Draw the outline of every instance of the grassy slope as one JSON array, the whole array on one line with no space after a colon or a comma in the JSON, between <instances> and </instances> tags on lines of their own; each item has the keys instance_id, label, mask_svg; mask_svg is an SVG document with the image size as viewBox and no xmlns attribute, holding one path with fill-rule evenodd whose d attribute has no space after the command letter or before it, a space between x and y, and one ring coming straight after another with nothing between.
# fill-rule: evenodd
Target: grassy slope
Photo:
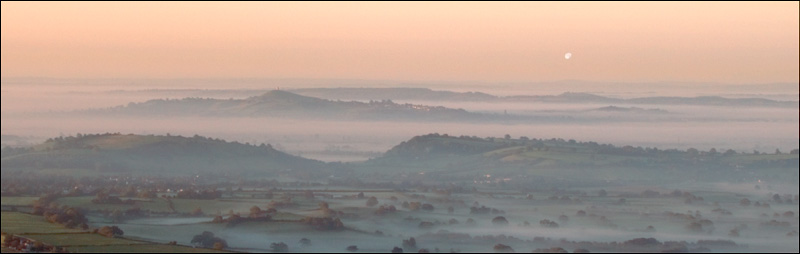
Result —
<instances>
[{"instance_id":1,"label":"grassy slope","mask_svg":"<svg viewBox=\"0 0 800 254\"><path fill-rule=\"evenodd\" d=\"M393 172L435 172L445 175L467 177L487 174L524 175L553 178L588 180L633 180L640 179L677 180L698 179L750 180L767 178L781 181L798 182L797 154L742 154L724 155L694 154L684 151L672 150L668 151L623 147L559 140L478 139L465 137L452 137L433 134L416 137L389 150L385 156L368 162L362 165L365 171L376 168Z\"/></svg>"},{"instance_id":2,"label":"grassy slope","mask_svg":"<svg viewBox=\"0 0 800 254\"><path fill-rule=\"evenodd\" d=\"M287 169L302 170L316 170L323 167L324 163L286 154L267 146L254 146L199 137L159 136L104 134L51 140L36 146L29 152L4 156L2 160L4 171L11 169L57 169L71 171L70 174L127 173L145 172L163 174L180 174L200 172L219 172L256 175L273 174L278 171Z\"/></svg>"}]
</instances>

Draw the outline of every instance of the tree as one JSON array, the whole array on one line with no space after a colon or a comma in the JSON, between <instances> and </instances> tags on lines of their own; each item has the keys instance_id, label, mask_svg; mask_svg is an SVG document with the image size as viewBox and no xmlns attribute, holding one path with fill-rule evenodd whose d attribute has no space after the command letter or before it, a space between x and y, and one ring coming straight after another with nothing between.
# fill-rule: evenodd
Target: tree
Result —
<instances>
[{"instance_id":1,"label":"tree","mask_svg":"<svg viewBox=\"0 0 800 254\"><path fill-rule=\"evenodd\" d=\"M426 221L423 221L419 223L418 227L422 229L426 229L431 228L434 226L434 223Z\"/></svg>"},{"instance_id":2,"label":"tree","mask_svg":"<svg viewBox=\"0 0 800 254\"><path fill-rule=\"evenodd\" d=\"M779 194L774 194L772 197L773 201L777 202L778 203L783 203L781 198Z\"/></svg>"},{"instance_id":3,"label":"tree","mask_svg":"<svg viewBox=\"0 0 800 254\"><path fill-rule=\"evenodd\" d=\"M303 238L298 242L303 246L311 246L312 244L311 245L311 240L307 238Z\"/></svg>"},{"instance_id":4,"label":"tree","mask_svg":"<svg viewBox=\"0 0 800 254\"><path fill-rule=\"evenodd\" d=\"M250 213L249 217L252 218L257 218L261 216L262 212L262 211L258 206L254 206L250 208Z\"/></svg>"},{"instance_id":5,"label":"tree","mask_svg":"<svg viewBox=\"0 0 800 254\"><path fill-rule=\"evenodd\" d=\"M403 253L403 249L395 246L392 250L391 252L394 253Z\"/></svg>"},{"instance_id":6,"label":"tree","mask_svg":"<svg viewBox=\"0 0 800 254\"><path fill-rule=\"evenodd\" d=\"M416 250L417 249L417 245L416 241L414 237L411 237L407 240L403 240L402 244L404 249L408 249L410 251Z\"/></svg>"},{"instance_id":7,"label":"tree","mask_svg":"<svg viewBox=\"0 0 800 254\"><path fill-rule=\"evenodd\" d=\"M324 217L320 218L316 217L307 217L301 220L302 222L309 225L318 230L340 230L345 228L342 222L339 218Z\"/></svg>"},{"instance_id":8,"label":"tree","mask_svg":"<svg viewBox=\"0 0 800 254\"><path fill-rule=\"evenodd\" d=\"M270 249L274 252L288 252L289 250L289 248L287 244L283 242L278 242L280 243L274 243L270 244Z\"/></svg>"},{"instance_id":9,"label":"tree","mask_svg":"<svg viewBox=\"0 0 800 254\"><path fill-rule=\"evenodd\" d=\"M697 222L692 222L686 226L686 229L691 232L703 232L703 229L702 224L701 224Z\"/></svg>"},{"instance_id":10,"label":"tree","mask_svg":"<svg viewBox=\"0 0 800 254\"><path fill-rule=\"evenodd\" d=\"M494 252L507 253L512 253L515 251L510 246L502 244L497 244L492 248L496 251Z\"/></svg>"},{"instance_id":11,"label":"tree","mask_svg":"<svg viewBox=\"0 0 800 254\"><path fill-rule=\"evenodd\" d=\"M498 217L493 218L491 222L495 225L508 225L509 223L505 217L501 216L496 216Z\"/></svg>"},{"instance_id":12,"label":"tree","mask_svg":"<svg viewBox=\"0 0 800 254\"><path fill-rule=\"evenodd\" d=\"M749 206L751 205L751 201L749 199L745 198L744 197L741 201L740 199L740 205L743 206Z\"/></svg>"},{"instance_id":13,"label":"tree","mask_svg":"<svg viewBox=\"0 0 800 254\"><path fill-rule=\"evenodd\" d=\"M541 226L549 228L557 228L560 226L557 223L546 219L545 220L541 220L540 223Z\"/></svg>"},{"instance_id":14,"label":"tree","mask_svg":"<svg viewBox=\"0 0 800 254\"><path fill-rule=\"evenodd\" d=\"M222 216L218 216L220 215L217 216L216 215L212 221L212 223L224 223L225 221Z\"/></svg>"},{"instance_id":15,"label":"tree","mask_svg":"<svg viewBox=\"0 0 800 254\"><path fill-rule=\"evenodd\" d=\"M376 215L383 215L396 212L396 207L393 205L385 206L383 205L379 207L375 212Z\"/></svg>"},{"instance_id":16,"label":"tree","mask_svg":"<svg viewBox=\"0 0 800 254\"><path fill-rule=\"evenodd\" d=\"M226 246L227 245L222 242L215 242L213 246L213 249L217 250L221 250L225 248Z\"/></svg>"},{"instance_id":17,"label":"tree","mask_svg":"<svg viewBox=\"0 0 800 254\"><path fill-rule=\"evenodd\" d=\"M371 197L366 201L366 205L369 207L372 207L378 204L378 201L376 197L373 196Z\"/></svg>"},{"instance_id":18,"label":"tree","mask_svg":"<svg viewBox=\"0 0 800 254\"><path fill-rule=\"evenodd\" d=\"M533 253L568 253L566 250L560 247L551 247L553 248L545 249L537 249L533 250Z\"/></svg>"},{"instance_id":19,"label":"tree","mask_svg":"<svg viewBox=\"0 0 800 254\"><path fill-rule=\"evenodd\" d=\"M112 238L117 237L124 235L124 233L119 227L115 226L105 226L97 230L97 233L106 237Z\"/></svg>"},{"instance_id":20,"label":"tree","mask_svg":"<svg viewBox=\"0 0 800 254\"><path fill-rule=\"evenodd\" d=\"M408 209L412 211L416 211L420 209L422 205L420 202L410 202L408 208Z\"/></svg>"},{"instance_id":21,"label":"tree","mask_svg":"<svg viewBox=\"0 0 800 254\"><path fill-rule=\"evenodd\" d=\"M223 248L227 248L227 242L224 240L215 236L212 232L205 231L199 235L195 235L191 241L191 243L201 247L208 248L214 248L218 245Z\"/></svg>"},{"instance_id":22,"label":"tree","mask_svg":"<svg viewBox=\"0 0 800 254\"><path fill-rule=\"evenodd\" d=\"M358 251L358 247L355 245L351 245L347 247L346 250L351 252L355 252Z\"/></svg>"},{"instance_id":23,"label":"tree","mask_svg":"<svg viewBox=\"0 0 800 254\"><path fill-rule=\"evenodd\" d=\"M608 193L607 192L606 190L602 189L598 191L598 196L601 197L606 197Z\"/></svg>"}]
</instances>

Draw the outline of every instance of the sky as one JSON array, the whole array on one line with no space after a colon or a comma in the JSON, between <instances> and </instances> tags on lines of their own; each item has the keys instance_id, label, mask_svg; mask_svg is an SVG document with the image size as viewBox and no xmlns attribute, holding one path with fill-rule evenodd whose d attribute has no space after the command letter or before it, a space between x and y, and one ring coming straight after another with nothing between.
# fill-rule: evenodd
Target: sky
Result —
<instances>
[{"instance_id":1,"label":"sky","mask_svg":"<svg viewBox=\"0 0 800 254\"><path fill-rule=\"evenodd\" d=\"M798 82L800 55L798 2L593 2L589 3L523 2L235 2L4 2L2 6L2 46L1 59L2 77L103 78L280 78L511 82L571 80L635 82L680 81L684 82L753 83ZM568 52L573 56L568 60L563 56Z\"/></svg>"}]
</instances>

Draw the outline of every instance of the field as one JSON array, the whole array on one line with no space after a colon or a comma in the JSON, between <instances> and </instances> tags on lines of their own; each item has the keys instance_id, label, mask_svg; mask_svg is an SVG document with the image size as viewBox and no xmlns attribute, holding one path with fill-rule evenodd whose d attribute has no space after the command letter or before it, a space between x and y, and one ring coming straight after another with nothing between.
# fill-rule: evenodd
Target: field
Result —
<instances>
[{"instance_id":1,"label":"field","mask_svg":"<svg viewBox=\"0 0 800 254\"><path fill-rule=\"evenodd\" d=\"M194 248L182 246L176 246L160 244L138 244L127 246L122 245L110 246L88 246L68 248L72 251L80 253L229 253L227 252L201 248Z\"/></svg>"},{"instance_id":2,"label":"field","mask_svg":"<svg viewBox=\"0 0 800 254\"><path fill-rule=\"evenodd\" d=\"M608 188L609 196L598 196L595 189L565 191L511 192L499 187L485 187L478 194L445 194L421 191L399 192L372 192L365 190L365 197L376 196L380 204L373 207L364 206L366 200L349 197L355 192L336 197L324 196L343 193L316 191L317 197L312 200L295 196L296 206L282 209L277 219L288 220L320 215L315 203L324 201L334 209L351 215L342 219L347 228L343 231L319 231L301 223L289 222L263 222L240 224L235 226L209 223L199 218L195 220L171 217L129 220L114 224L122 228L129 236L159 242L176 241L180 244L188 244L193 235L207 230L228 241L231 250L263 252L270 251L269 243L286 242L292 252L344 251L348 245L358 245L360 251L386 252L394 246L402 246L402 240L416 236L419 247L442 251L457 250L468 252L491 252L495 242L509 244L519 251L565 246L558 240L604 242L620 242L643 237L650 237L663 241L689 242L691 248L709 248L715 251L784 250L789 247L786 241L798 227L798 208L795 203L775 204L769 208L740 206L739 201L743 198L768 203L770 190L742 191L745 186L706 186L688 196L670 194L675 189L627 186ZM434 204L433 211L412 210L402 207L402 203L411 201ZM434 236L442 232L468 234L472 237L488 237L468 240L458 239L443 240ZM503 214L472 214L469 209L476 205L501 209ZM694 241L721 240L736 242L735 247L694 244ZM381 216L375 216L374 212L379 205L395 205L399 211ZM690 223L708 219L714 225L707 225L700 231L687 230ZM264 204L266 200L239 197L235 201L241 208L246 204ZM203 200L210 206L231 205L232 200ZM509 221L508 225L494 225L492 219L501 215ZM787 227L775 227L766 225L771 219L789 223ZM640 196L644 191L653 189L661 193L651 197ZM558 227L547 227L539 224L545 220L556 222ZM305 246L298 243L301 238L309 238L314 245ZM554 240L542 242L530 242L537 237ZM731 236L730 231L741 228L738 236ZM298 195L299 192L279 193L275 195ZM113 224L105 222L92 224L96 227ZM421 222L432 222L430 227L420 227ZM795 216L774 215L792 211ZM447 206L454 206L453 214L448 211ZM468 224L467 220L475 220L475 225ZM693 195L695 199L690 202L686 200ZM450 202L463 199L464 203ZM393 195L398 201L390 200Z\"/></svg>"},{"instance_id":3,"label":"field","mask_svg":"<svg viewBox=\"0 0 800 254\"><path fill-rule=\"evenodd\" d=\"M49 245L67 248L70 252L90 252L94 253L123 252L189 253L206 252L218 252L218 251L206 249L200 249L184 246L178 246L159 244L122 238L110 238L86 231L68 229L56 224L46 222L41 216L37 216L14 212L2 212L2 232L29 239L42 242ZM3 253L13 253L14 250L3 248Z\"/></svg>"},{"instance_id":4,"label":"field","mask_svg":"<svg viewBox=\"0 0 800 254\"><path fill-rule=\"evenodd\" d=\"M115 225L125 232L122 238L111 238L47 223L41 217L17 213L3 213L3 231L81 252L191 252L208 250L190 248L193 239L207 231L227 243L226 251L273 252L273 244L285 243L290 252L345 252L349 246L357 246L358 252L388 252L398 246L411 253L423 248L433 252L493 252L498 244L508 245L519 253L560 247L571 252L582 248L593 252L732 251L798 251L797 236L800 229L797 188L796 154L753 154L666 150L602 145L572 141L451 137L431 133L400 144L381 157L363 162L312 167L285 168L256 177L219 168L213 173L172 171L175 176L130 174L111 176L97 173L99 169L34 169L35 177L27 176L28 172L3 171L8 191L2 201L4 208L30 209L38 193L55 193L40 202L52 202L46 207L73 207L84 213L92 229ZM102 143L85 142L115 152L127 149L130 137L112 137ZM216 163L193 154L190 161L210 165ZM33 182L35 188L19 188L16 179ZM80 188L76 188L76 181L62 176L71 174L81 175ZM132 143L139 145L153 142L149 136ZM208 140L200 137L180 141L190 143ZM186 158L172 157L163 161L179 162ZM154 194L161 198L128 198ZM242 151L262 150L269 148L248 147ZM183 156L185 150L177 149L172 154ZM219 143L213 147L241 145ZM151 163L143 159L131 163ZM91 154L88 149L74 152ZM174 242L181 246L165 245Z\"/></svg>"},{"instance_id":5,"label":"field","mask_svg":"<svg viewBox=\"0 0 800 254\"><path fill-rule=\"evenodd\" d=\"M29 206L33 204L40 197L4 197L0 198L0 204L2 204L2 206Z\"/></svg>"},{"instance_id":6,"label":"field","mask_svg":"<svg viewBox=\"0 0 800 254\"><path fill-rule=\"evenodd\" d=\"M2 212L2 232L18 235L21 234L46 234L69 233L79 233L84 231L73 229L68 229L58 225L47 222L41 216L37 216L14 212Z\"/></svg>"}]
</instances>

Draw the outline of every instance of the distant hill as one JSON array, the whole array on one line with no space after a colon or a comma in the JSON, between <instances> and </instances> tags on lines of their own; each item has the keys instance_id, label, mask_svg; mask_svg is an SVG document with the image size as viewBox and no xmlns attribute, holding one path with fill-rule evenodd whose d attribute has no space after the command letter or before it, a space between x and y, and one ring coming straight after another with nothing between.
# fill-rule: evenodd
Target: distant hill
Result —
<instances>
[{"instance_id":1,"label":"distant hill","mask_svg":"<svg viewBox=\"0 0 800 254\"><path fill-rule=\"evenodd\" d=\"M727 98L716 96L684 97L646 97L626 99L612 98L586 93L568 93L557 95L531 96L526 95L522 96L516 96L502 97L501 99L505 101L539 102L556 103L592 103L615 104L647 104L670 105L693 105L716 106L751 106L774 107L799 107L798 101L781 101L759 98Z\"/></svg>"},{"instance_id":2,"label":"distant hill","mask_svg":"<svg viewBox=\"0 0 800 254\"><path fill-rule=\"evenodd\" d=\"M695 149L681 150L620 146L560 139L496 138L484 138L431 134L415 137L392 148L381 157L365 162L365 168L386 168L387 172L423 173L426 177L452 181L473 181L476 176L489 175L506 179L536 179L547 182L559 179L565 181L692 181L696 180L715 181L755 181L767 179L771 181L798 183L798 150L780 154L744 154L729 150L699 151Z\"/></svg>"},{"instance_id":3,"label":"distant hill","mask_svg":"<svg viewBox=\"0 0 800 254\"><path fill-rule=\"evenodd\" d=\"M476 137L451 137L446 135L428 134L429 135L417 136L403 142L387 151L383 157L404 160L414 160L436 158L444 156L457 155L471 155L480 154L509 146L508 144L492 142Z\"/></svg>"},{"instance_id":4,"label":"distant hill","mask_svg":"<svg viewBox=\"0 0 800 254\"><path fill-rule=\"evenodd\" d=\"M518 116L484 114L468 112L462 109L455 109L438 106L431 106L395 103L389 100L365 102L349 101L336 101L304 96L285 91L275 90L261 95L239 100L233 99L226 100L193 98L166 100L161 99L138 103L133 103L108 109L88 111L83 113L102 114L113 114L163 116L198 116L235 117L239 116L260 117L306 118L340 120L400 120L423 121L473 121L496 120L517 120L526 118Z\"/></svg>"},{"instance_id":5,"label":"distant hill","mask_svg":"<svg viewBox=\"0 0 800 254\"><path fill-rule=\"evenodd\" d=\"M474 101L497 100L497 96L479 92L465 92L437 91L425 88L307 88L291 90L292 92L303 95L335 100L412 100L435 101Z\"/></svg>"},{"instance_id":6,"label":"distant hill","mask_svg":"<svg viewBox=\"0 0 800 254\"><path fill-rule=\"evenodd\" d=\"M21 146L29 146L32 141L37 139L33 137L25 137L14 135L2 135L2 137L0 137L0 143L4 146L12 146L16 147Z\"/></svg>"},{"instance_id":7,"label":"distant hill","mask_svg":"<svg viewBox=\"0 0 800 254\"><path fill-rule=\"evenodd\" d=\"M636 107L627 107L609 106L605 106L607 107L603 107L591 110L592 111L609 112L632 113L640 113L655 114L659 114L668 113L668 111L660 109L647 109Z\"/></svg>"},{"instance_id":8,"label":"distant hill","mask_svg":"<svg viewBox=\"0 0 800 254\"><path fill-rule=\"evenodd\" d=\"M781 101L759 98L727 98L716 96L682 97L663 97L645 97L625 99L607 97L588 93L567 92L557 95L535 95L499 96L478 92L463 92L439 91L423 88L308 88L292 90L292 92L308 96L330 99L349 100L400 100L423 101L462 101L485 102L512 102L516 101L527 102L566 103L592 103L615 104L646 104L669 105L694 105L717 106L751 106L774 107L800 107L799 101Z\"/></svg>"},{"instance_id":9,"label":"distant hill","mask_svg":"<svg viewBox=\"0 0 800 254\"><path fill-rule=\"evenodd\" d=\"M532 102L555 103L590 103L615 104L684 105L727 106L791 107L800 107L800 101L784 101L761 98L728 98L716 96L683 97L671 96L642 97L625 99L608 97L589 93L569 92L556 95L530 95L500 96L479 92L460 92L433 90L425 88L399 88L308 88L289 90L288 91L295 94L329 100L362 101L384 101L389 100L412 101L433 101L488 102ZM220 90L206 89L151 89L149 90L125 91L108 91L109 94L149 94L154 96L181 97L244 98L269 91L254 89L224 89Z\"/></svg>"},{"instance_id":10,"label":"distant hill","mask_svg":"<svg viewBox=\"0 0 800 254\"><path fill-rule=\"evenodd\" d=\"M5 148L2 154L2 171L17 169L90 169L100 173L107 172L120 173L179 174L209 173L245 175L273 175L281 171L303 170L324 173L325 163L287 154L274 149L269 145L252 145L200 137L126 135L116 134L100 134L96 135L83 135L76 137L62 137L50 139L43 143L27 149L21 148Z\"/></svg>"}]
</instances>

